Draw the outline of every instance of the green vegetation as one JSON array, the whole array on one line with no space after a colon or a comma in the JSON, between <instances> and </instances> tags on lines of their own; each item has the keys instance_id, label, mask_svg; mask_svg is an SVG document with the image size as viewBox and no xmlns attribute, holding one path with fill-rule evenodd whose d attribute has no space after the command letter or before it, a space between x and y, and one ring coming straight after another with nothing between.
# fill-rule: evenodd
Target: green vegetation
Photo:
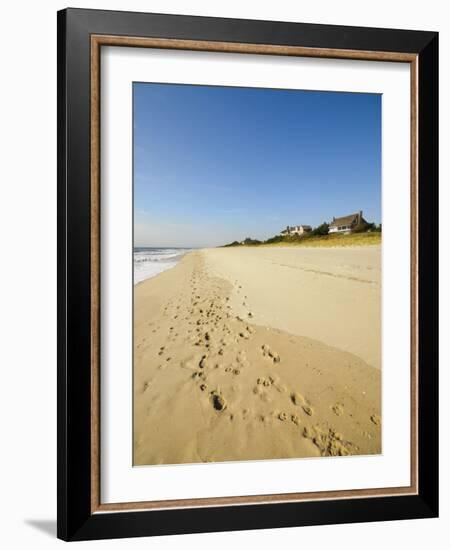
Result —
<instances>
[{"instance_id":1,"label":"green vegetation","mask_svg":"<svg viewBox=\"0 0 450 550\"><path fill-rule=\"evenodd\" d=\"M306 235L317 236L323 236L328 235L329 230L329 226L330 225L325 222L319 226L315 228L308 234Z\"/></svg>"},{"instance_id":2,"label":"green vegetation","mask_svg":"<svg viewBox=\"0 0 450 550\"><path fill-rule=\"evenodd\" d=\"M378 225L374 223L362 223L356 228L354 230L355 233L374 232L381 233L382 229L382 228L381 224Z\"/></svg>"},{"instance_id":3,"label":"green vegetation","mask_svg":"<svg viewBox=\"0 0 450 550\"><path fill-rule=\"evenodd\" d=\"M264 241L248 238L241 242L236 241L223 246L227 247L244 246L295 246L318 247L335 247L376 245L381 243L381 239L382 227L373 223L367 224L363 227L359 227L351 233L347 234L341 233L328 233L328 224L324 223L307 233L302 235L277 235Z\"/></svg>"},{"instance_id":4,"label":"green vegetation","mask_svg":"<svg viewBox=\"0 0 450 550\"><path fill-rule=\"evenodd\" d=\"M247 237L243 242L243 244L248 246L253 245L259 245L263 244L263 242L258 240Z\"/></svg>"},{"instance_id":5,"label":"green vegetation","mask_svg":"<svg viewBox=\"0 0 450 550\"><path fill-rule=\"evenodd\" d=\"M314 247L335 247L358 246L374 245L381 244L381 231L374 231L372 232L357 233L357 232L348 234L338 233L334 233L322 236L301 237L294 239L291 237L285 238L279 245ZM277 246L277 244L273 244L272 246Z\"/></svg>"},{"instance_id":6,"label":"green vegetation","mask_svg":"<svg viewBox=\"0 0 450 550\"><path fill-rule=\"evenodd\" d=\"M249 246L265 244L263 242L258 240L247 237L244 241L241 242L235 241L231 243L224 245L223 247L245 246Z\"/></svg>"}]
</instances>

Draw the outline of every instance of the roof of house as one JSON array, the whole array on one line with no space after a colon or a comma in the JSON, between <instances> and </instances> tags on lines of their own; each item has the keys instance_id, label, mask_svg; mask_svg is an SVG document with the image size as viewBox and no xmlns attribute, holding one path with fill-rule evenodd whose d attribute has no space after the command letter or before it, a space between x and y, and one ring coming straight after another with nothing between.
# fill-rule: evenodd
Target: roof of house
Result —
<instances>
[{"instance_id":1,"label":"roof of house","mask_svg":"<svg viewBox=\"0 0 450 550\"><path fill-rule=\"evenodd\" d=\"M337 218L336 218L328 225L331 227L346 225L350 225L358 221L358 219L359 213L355 213L349 215Z\"/></svg>"},{"instance_id":2,"label":"roof of house","mask_svg":"<svg viewBox=\"0 0 450 550\"><path fill-rule=\"evenodd\" d=\"M293 226L289 226L281 231L281 233L286 233L289 231L293 231L298 229L296 228L302 228L306 230L310 230L311 228L311 226L303 224L299 224L301 225Z\"/></svg>"}]
</instances>

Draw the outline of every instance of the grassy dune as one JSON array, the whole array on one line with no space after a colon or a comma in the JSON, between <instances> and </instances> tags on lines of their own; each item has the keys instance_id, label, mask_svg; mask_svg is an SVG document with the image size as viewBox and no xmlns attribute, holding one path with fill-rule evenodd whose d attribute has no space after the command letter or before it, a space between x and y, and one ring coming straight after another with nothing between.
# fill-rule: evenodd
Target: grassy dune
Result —
<instances>
[{"instance_id":1,"label":"grassy dune","mask_svg":"<svg viewBox=\"0 0 450 550\"><path fill-rule=\"evenodd\" d=\"M269 244L263 244L257 246L272 247L298 246L305 247L337 247L358 246L377 245L381 244L381 233L377 232L372 232L370 233L333 234L321 236L316 236L306 237L302 239L291 239L287 238L281 242Z\"/></svg>"}]
</instances>

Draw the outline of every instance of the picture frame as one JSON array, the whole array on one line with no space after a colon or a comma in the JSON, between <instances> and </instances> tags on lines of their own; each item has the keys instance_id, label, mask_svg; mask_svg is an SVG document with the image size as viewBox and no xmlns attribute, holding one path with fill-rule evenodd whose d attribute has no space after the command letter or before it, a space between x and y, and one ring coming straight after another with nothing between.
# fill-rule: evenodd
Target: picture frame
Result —
<instances>
[{"instance_id":1,"label":"picture frame","mask_svg":"<svg viewBox=\"0 0 450 550\"><path fill-rule=\"evenodd\" d=\"M432 32L245 20L77 9L58 11L58 443L58 537L64 540L83 540L343 523L436 517L438 513L438 97L438 33ZM411 482L409 487L399 487L210 498L204 499L128 502L113 505L101 503L100 394L102 381L100 375L100 258L101 177L100 122L100 51L106 46L267 55L281 60L285 56L316 58L385 61L409 64L411 73L411 203L411 389Z\"/></svg>"}]
</instances>

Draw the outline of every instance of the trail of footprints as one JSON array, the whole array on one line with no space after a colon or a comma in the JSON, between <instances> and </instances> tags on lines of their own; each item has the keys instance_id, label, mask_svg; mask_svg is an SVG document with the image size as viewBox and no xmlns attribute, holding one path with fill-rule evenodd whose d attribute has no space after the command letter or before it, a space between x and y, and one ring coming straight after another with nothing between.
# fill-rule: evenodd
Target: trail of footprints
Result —
<instances>
[{"instance_id":1,"label":"trail of footprints","mask_svg":"<svg viewBox=\"0 0 450 550\"><path fill-rule=\"evenodd\" d=\"M244 349L238 351L232 365L223 365L221 360L230 343L241 344L251 339L255 331L242 316L234 316L232 310L229 297L221 298L219 286L210 280L206 283L213 294L202 299L201 289L206 277L199 266L193 270L191 281L191 296L187 313L182 319L188 323L183 344L189 344L201 354L194 354L182 362L181 366L194 372L189 376L198 384L199 391L207 395L213 412L220 414L229 409L227 399L216 383L213 388L208 388L208 374L220 368L229 376L239 376L243 370L251 366ZM271 417L281 422L290 422L301 429L301 435L314 443L323 456L340 456L355 453L357 446L344 439L343 435L330 428L325 428L318 426L302 426L302 415L305 420L314 416L314 407L308 399L297 391L288 391L281 381L279 376L275 373L269 376L256 378L253 393L264 401L270 401L270 390L288 394L287 404L295 410L273 411L268 415L261 414L257 417L264 423ZM169 301L163 311L165 316L171 315L175 326L170 326L166 339L167 343L176 343L180 336L175 327L182 313L181 308L181 297L178 302ZM262 360L274 365L282 364L280 355L267 344L263 344L260 350ZM166 354L166 346L161 346L157 353L162 362L158 365L158 369L164 369L172 358ZM330 408L336 416L344 415L344 406L339 402ZM251 409L243 409L240 416L244 420L252 420ZM372 415L371 420L377 427L381 421L379 415ZM142 389L143 394L151 385L151 381L146 381ZM242 304L248 309L248 299L245 295ZM230 413L229 417L231 421L236 417L236 413ZM137 348L147 345L144 338ZM161 329L157 325L151 332L156 333ZM249 310L246 315L249 319L254 316ZM243 288L238 285L238 292ZM237 326L237 331L232 329Z\"/></svg>"},{"instance_id":2,"label":"trail of footprints","mask_svg":"<svg viewBox=\"0 0 450 550\"><path fill-rule=\"evenodd\" d=\"M233 316L229 302L229 297L221 298L217 288L213 288L213 297L202 300L198 291L203 279L203 275L194 272L192 280L192 287L193 297L191 301L192 308L188 313L195 314L200 314L200 318L195 321L195 333L191 341L196 346L206 348L206 354L201 357L198 367L201 371L195 371L191 377L203 380L199 387L204 392L209 389L205 382L207 378L205 369L218 369L222 367L221 363L216 361L224 355L227 346L231 343L239 343L250 339L255 332L254 328L247 324L241 316ZM224 372L231 375L239 376L243 369L250 366L245 350L241 349L236 353L234 364L225 366ZM211 404L216 411L221 412L227 409L227 400L218 387L217 388L210 391ZM268 345L263 345L261 350L262 356L268 358L275 363L280 361L279 354L271 350ZM259 388L260 383L267 387L275 382L274 378L263 380L258 377L255 393ZM236 320L239 324L237 331L233 331L230 319ZM248 308L247 301L242 304ZM252 318L250 310L247 317ZM230 419L234 418L234 414L230 414ZM248 413L242 416L247 417Z\"/></svg>"}]
</instances>

